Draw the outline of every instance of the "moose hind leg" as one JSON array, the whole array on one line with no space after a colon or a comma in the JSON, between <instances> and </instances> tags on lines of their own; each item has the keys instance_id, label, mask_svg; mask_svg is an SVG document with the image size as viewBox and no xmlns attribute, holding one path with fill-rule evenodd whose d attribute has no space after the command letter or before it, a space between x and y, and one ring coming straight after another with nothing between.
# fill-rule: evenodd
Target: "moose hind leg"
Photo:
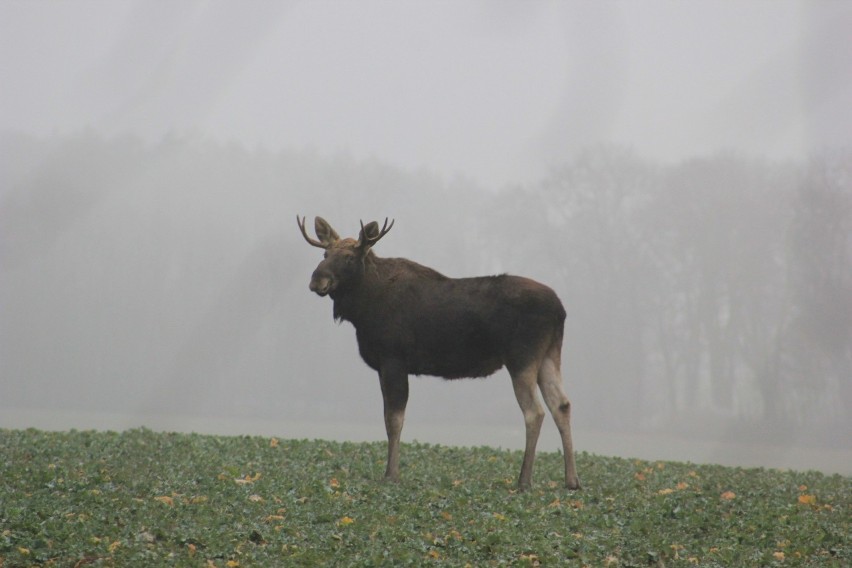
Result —
<instances>
[{"instance_id":1,"label":"moose hind leg","mask_svg":"<svg viewBox=\"0 0 852 568\"><path fill-rule=\"evenodd\" d=\"M385 424L388 441L388 452L385 479L392 481L398 481L400 476L400 439L409 392L408 375L391 364L383 367L379 374L383 399Z\"/></svg>"},{"instance_id":2,"label":"moose hind leg","mask_svg":"<svg viewBox=\"0 0 852 568\"><path fill-rule=\"evenodd\" d=\"M570 422L570 402L563 389L562 378L558 365L551 357L545 357L538 374L538 384L546 404L555 422L560 434L563 448L565 471L565 486L570 489L579 489L580 485L576 470Z\"/></svg>"},{"instance_id":3,"label":"moose hind leg","mask_svg":"<svg viewBox=\"0 0 852 568\"><path fill-rule=\"evenodd\" d=\"M536 447L544 416L544 412L538 399L536 391L536 379L538 370L536 365L530 365L519 371L510 370L514 391L519 405L523 413L526 433L525 450L518 482L519 491L525 491L531 487Z\"/></svg>"}]
</instances>

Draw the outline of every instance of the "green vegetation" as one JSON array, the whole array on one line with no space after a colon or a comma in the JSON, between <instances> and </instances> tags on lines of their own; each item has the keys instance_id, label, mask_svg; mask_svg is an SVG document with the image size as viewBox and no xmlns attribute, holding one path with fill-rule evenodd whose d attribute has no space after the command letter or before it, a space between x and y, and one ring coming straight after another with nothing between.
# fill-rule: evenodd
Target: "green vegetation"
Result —
<instances>
[{"instance_id":1,"label":"green vegetation","mask_svg":"<svg viewBox=\"0 0 852 568\"><path fill-rule=\"evenodd\" d=\"M457 448L416 444L403 446L403 481L397 485L378 482L384 469L384 443L363 444L156 433L145 429L116 433L0 430L0 566L301 566L502 565L677 566L840 566L852 563L849 540L852 478L815 473L779 472L577 455L584 490L570 493L561 487L561 458L555 454L539 454L533 491L518 495L514 489L521 453L487 448Z\"/></svg>"}]
</instances>

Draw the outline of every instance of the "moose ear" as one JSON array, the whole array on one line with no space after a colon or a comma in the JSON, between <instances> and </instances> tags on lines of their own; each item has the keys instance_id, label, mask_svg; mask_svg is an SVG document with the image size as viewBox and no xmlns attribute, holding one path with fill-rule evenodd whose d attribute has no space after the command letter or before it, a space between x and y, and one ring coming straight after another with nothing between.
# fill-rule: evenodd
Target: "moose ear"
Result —
<instances>
[{"instance_id":1,"label":"moose ear","mask_svg":"<svg viewBox=\"0 0 852 568\"><path fill-rule=\"evenodd\" d=\"M377 222L373 221L363 226L359 236L359 242L364 244L371 243L376 240L379 234L379 227Z\"/></svg>"},{"instance_id":2,"label":"moose ear","mask_svg":"<svg viewBox=\"0 0 852 568\"><path fill-rule=\"evenodd\" d=\"M317 216L315 219L315 232L320 241L325 245L329 245L339 240L339 236L335 230L321 217Z\"/></svg>"},{"instance_id":3,"label":"moose ear","mask_svg":"<svg viewBox=\"0 0 852 568\"><path fill-rule=\"evenodd\" d=\"M361 221L361 230L357 246L364 254L384 236L393 226L393 220L388 227L388 221L386 217L383 228L379 229L378 223L374 221L365 225Z\"/></svg>"}]
</instances>

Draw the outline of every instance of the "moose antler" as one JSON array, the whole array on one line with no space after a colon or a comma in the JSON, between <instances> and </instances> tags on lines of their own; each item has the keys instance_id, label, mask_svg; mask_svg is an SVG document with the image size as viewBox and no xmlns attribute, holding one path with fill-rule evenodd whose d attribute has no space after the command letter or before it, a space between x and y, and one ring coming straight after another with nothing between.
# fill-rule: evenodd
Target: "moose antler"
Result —
<instances>
[{"instance_id":1,"label":"moose antler","mask_svg":"<svg viewBox=\"0 0 852 568\"><path fill-rule=\"evenodd\" d=\"M313 246L320 248L327 249L328 245L316 240L309 237L306 231L305 226L306 218L304 217L300 219L297 214L297 222L303 236L308 243Z\"/></svg>"},{"instance_id":2,"label":"moose antler","mask_svg":"<svg viewBox=\"0 0 852 568\"><path fill-rule=\"evenodd\" d=\"M382 229L378 232L378 225L375 221L370 223L366 226L373 226L371 227L379 233L374 236L369 235L362 220L360 221L361 227L361 232L358 245L361 247L372 247L377 242L386 234L388 233L393 226L395 220L391 220L390 225L388 225L388 219L386 216Z\"/></svg>"}]
</instances>

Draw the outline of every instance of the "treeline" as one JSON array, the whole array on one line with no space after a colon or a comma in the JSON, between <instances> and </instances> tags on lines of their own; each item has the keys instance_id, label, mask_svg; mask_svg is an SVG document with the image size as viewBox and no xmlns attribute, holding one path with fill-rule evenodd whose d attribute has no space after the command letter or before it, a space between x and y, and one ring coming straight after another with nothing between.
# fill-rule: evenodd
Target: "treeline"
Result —
<instances>
[{"instance_id":1,"label":"treeline","mask_svg":"<svg viewBox=\"0 0 852 568\"><path fill-rule=\"evenodd\" d=\"M676 425L683 429L700 429L720 420L728 425L730 437L742 437L747 430L762 437L770 433L780 439L804 431L836 433L838 441L849 428L848 410L852 403L852 154L825 154L800 165L766 163L728 155L693 160L666 168L643 163L626 151L586 151L565 164L529 192L531 204L538 202L548 235L540 248L525 240L524 255L552 268L552 278L561 289L569 311L567 354L578 375L578 389L595 380L607 386L587 393L608 423Z\"/></svg>"},{"instance_id":2,"label":"treeline","mask_svg":"<svg viewBox=\"0 0 852 568\"><path fill-rule=\"evenodd\" d=\"M852 402L852 153L825 152L802 163L775 163L722 154L672 165L651 164L622 148L595 148L568 157L544 179L528 186L492 191L463 178L447 180L427 172L405 172L382 163L303 151L273 152L175 136L151 145L131 137L108 139L89 133L48 140L6 135L0 141L3 164L0 211L2 405L284 415L294 418L333 416L374 419L379 407L346 403L378 388L370 371L358 361L353 337L332 328L330 308L308 294L307 281L318 258L302 242L294 221L295 214L323 215L343 234L355 235L359 221L395 217L394 238L385 238L377 255L409 257L455 277L507 271L540 279L556 288L568 311L563 368L582 424L602 428L703 430L724 423L736 437L745 433L825 437L849 431ZM507 420L484 402L477 419Z\"/></svg>"}]
</instances>

